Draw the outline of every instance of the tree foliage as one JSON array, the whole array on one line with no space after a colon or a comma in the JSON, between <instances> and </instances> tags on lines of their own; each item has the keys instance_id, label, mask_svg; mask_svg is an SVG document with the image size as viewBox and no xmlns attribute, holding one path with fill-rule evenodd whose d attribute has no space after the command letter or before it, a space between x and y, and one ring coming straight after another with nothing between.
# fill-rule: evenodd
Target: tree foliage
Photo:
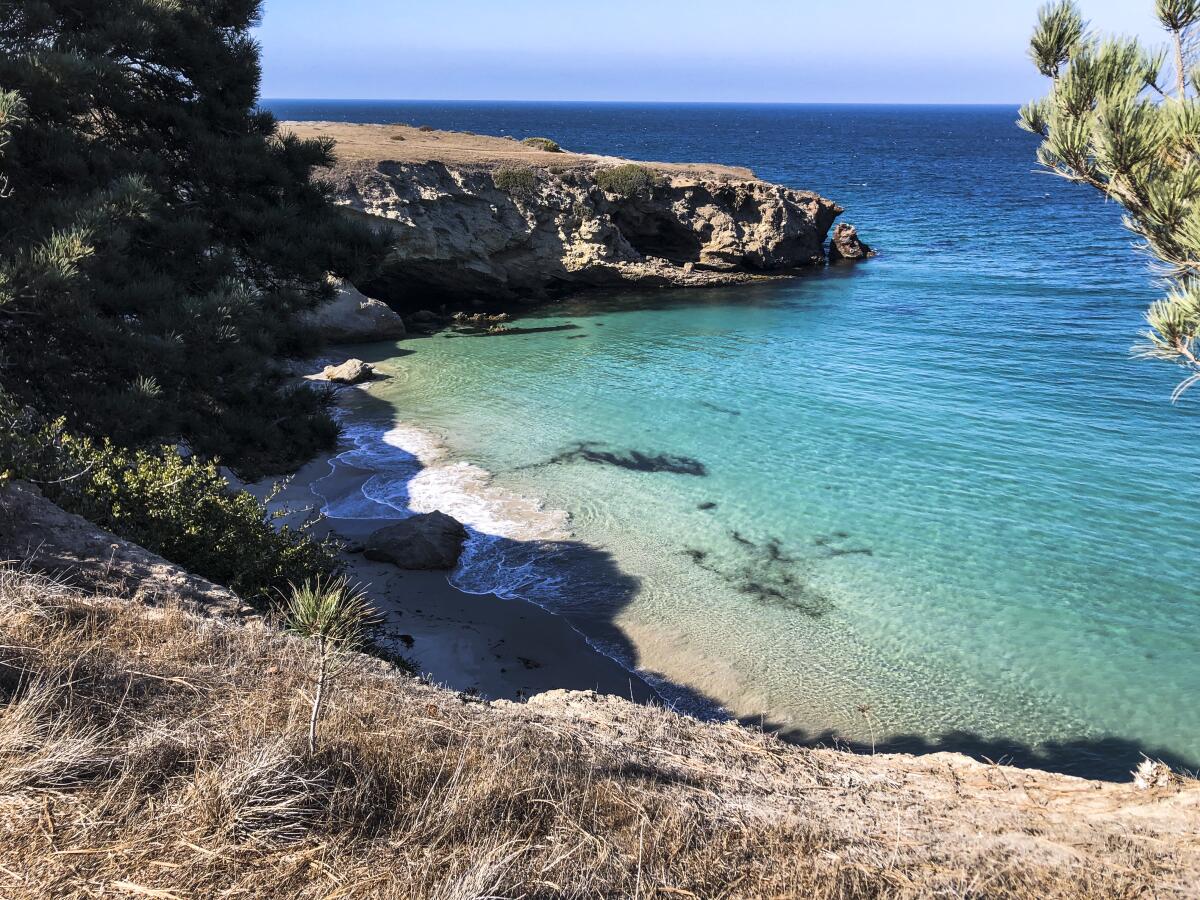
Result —
<instances>
[{"instance_id":1,"label":"tree foliage","mask_svg":"<svg viewBox=\"0 0 1200 900\"><path fill-rule=\"evenodd\" d=\"M0 487L10 478L28 479L38 485L46 496L63 507L240 594L245 599L265 604L292 582L331 576L340 569L335 542L311 540L305 529L276 528L263 504L249 492L232 489L215 464L197 457L183 457L171 447L126 451L107 441L98 442L68 432L64 419L49 421L0 392Z\"/></svg>"},{"instance_id":2,"label":"tree foliage","mask_svg":"<svg viewBox=\"0 0 1200 900\"><path fill-rule=\"evenodd\" d=\"M0 5L0 387L51 415L64 415L74 431L134 446L181 440L202 456L219 456L245 473L279 470L330 444L336 433L321 395L292 387L272 360L304 349L306 341L295 314L328 298L327 272L353 279L382 255L382 239L336 214L326 187L309 179L311 169L331 163L332 143L282 134L272 116L256 109L260 53L248 30L258 21L259 0L30 0Z\"/></svg>"},{"instance_id":3,"label":"tree foliage","mask_svg":"<svg viewBox=\"0 0 1200 900\"><path fill-rule=\"evenodd\" d=\"M364 646L366 629L380 620L361 585L352 585L344 575L331 578L318 577L290 587L290 592L285 609L285 619L290 629L315 643L317 660L314 675L315 689L312 697L308 736L309 753L317 752L318 728L326 695L342 668L347 654Z\"/></svg>"},{"instance_id":4,"label":"tree foliage","mask_svg":"<svg viewBox=\"0 0 1200 900\"><path fill-rule=\"evenodd\" d=\"M1141 238L1145 248L1160 265L1167 284L1166 296L1153 304L1146 314L1148 326L1138 354L1179 364L1189 371L1175 396L1200 379L1196 342L1200 328L1200 71L1195 50L1200 13L1200 0L1155 0L1155 14L1171 39L1167 49L1151 49L1131 38L1103 38L1090 33L1078 6L1071 0L1057 0L1041 9L1029 50L1036 67L1053 81L1049 95L1022 108L1019 125L1043 138L1037 157L1043 166L1066 179L1096 188L1126 209L1125 225Z\"/></svg>"}]
</instances>

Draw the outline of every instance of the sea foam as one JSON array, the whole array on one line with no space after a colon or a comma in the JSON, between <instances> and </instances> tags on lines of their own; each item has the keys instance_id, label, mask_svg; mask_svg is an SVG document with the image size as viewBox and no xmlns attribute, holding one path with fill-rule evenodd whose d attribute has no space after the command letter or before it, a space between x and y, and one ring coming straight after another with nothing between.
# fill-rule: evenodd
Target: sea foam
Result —
<instances>
[{"instance_id":1,"label":"sea foam","mask_svg":"<svg viewBox=\"0 0 1200 900\"><path fill-rule=\"evenodd\" d=\"M312 490L322 499L322 512L332 519L394 521L437 510L450 515L465 525L469 535L458 568L451 574L451 583L464 592L530 600L555 611L563 579L552 564L558 548L572 539L567 513L497 486L490 472L478 466L451 458L448 448L434 433L406 424L384 425L343 421L343 440L351 445L331 460L334 473L313 483ZM351 483L355 489L332 494L331 486L343 481L334 477L339 469L360 470L364 477Z\"/></svg>"}]
</instances>

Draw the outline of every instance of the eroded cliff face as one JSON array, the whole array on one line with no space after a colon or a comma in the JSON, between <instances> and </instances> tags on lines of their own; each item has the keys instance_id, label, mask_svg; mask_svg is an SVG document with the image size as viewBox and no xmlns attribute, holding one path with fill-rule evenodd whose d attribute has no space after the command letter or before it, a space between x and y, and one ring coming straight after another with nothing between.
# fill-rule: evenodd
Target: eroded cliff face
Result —
<instances>
[{"instance_id":1,"label":"eroded cliff face","mask_svg":"<svg viewBox=\"0 0 1200 900\"><path fill-rule=\"evenodd\" d=\"M825 238L842 208L820 196L760 181L744 170L699 171L651 169L654 183L627 193L612 193L597 183L597 173L616 165L609 161L566 167L514 167L446 163L357 160L331 173L342 205L393 233L394 252L379 279L360 286L368 293L405 310L428 306L438 300L506 302L542 299L580 289L630 284L646 286L696 286L739 282L825 263Z\"/></svg>"}]
</instances>

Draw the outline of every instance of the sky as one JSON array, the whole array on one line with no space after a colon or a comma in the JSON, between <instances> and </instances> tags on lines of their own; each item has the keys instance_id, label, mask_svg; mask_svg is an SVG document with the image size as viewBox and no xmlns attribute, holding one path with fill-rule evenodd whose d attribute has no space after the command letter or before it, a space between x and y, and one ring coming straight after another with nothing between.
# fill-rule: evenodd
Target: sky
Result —
<instances>
[{"instance_id":1,"label":"sky","mask_svg":"<svg viewBox=\"0 0 1200 900\"><path fill-rule=\"evenodd\" d=\"M606 0L601 4L538 0L267 0L257 37L263 47L264 98L776 102L1019 103L1043 94L1045 85L1024 54L1040 0ZM1095 29L1162 39L1152 15L1153 0L1081 0L1085 13Z\"/></svg>"}]
</instances>

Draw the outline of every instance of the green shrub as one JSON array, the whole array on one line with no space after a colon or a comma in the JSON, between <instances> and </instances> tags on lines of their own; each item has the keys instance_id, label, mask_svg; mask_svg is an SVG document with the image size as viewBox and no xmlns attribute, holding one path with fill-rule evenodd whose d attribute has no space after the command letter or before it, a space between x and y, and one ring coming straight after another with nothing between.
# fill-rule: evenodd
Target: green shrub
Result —
<instances>
[{"instance_id":1,"label":"green shrub","mask_svg":"<svg viewBox=\"0 0 1200 900\"><path fill-rule=\"evenodd\" d=\"M654 187L664 184L664 178L645 167L635 164L626 164L599 170L594 175L595 183L607 193L627 198L650 193Z\"/></svg>"},{"instance_id":2,"label":"green shrub","mask_svg":"<svg viewBox=\"0 0 1200 900\"><path fill-rule=\"evenodd\" d=\"M62 419L50 423L0 394L0 484L12 477L28 479L39 485L47 497L63 507L200 575L230 588L246 599L261 604L289 584L334 573L340 568L333 540L315 541L306 532L285 526L276 530L264 505L250 493L231 489L214 462L182 456L172 447L131 451L68 433Z\"/></svg>"},{"instance_id":3,"label":"green shrub","mask_svg":"<svg viewBox=\"0 0 1200 900\"><path fill-rule=\"evenodd\" d=\"M531 168L520 166L503 166L493 170L492 177L496 188L516 197L527 197L533 194L536 189L537 181L535 174Z\"/></svg>"},{"instance_id":4,"label":"green shrub","mask_svg":"<svg viewBox=\"0 0 1200 900\"><path fill-rule=\"evenodd\" d=\"M524 145L547 152L559 153L563 151L558 143L551 139L543 137L530 137L521 141Z\"/></svg>"}]
</instances>

